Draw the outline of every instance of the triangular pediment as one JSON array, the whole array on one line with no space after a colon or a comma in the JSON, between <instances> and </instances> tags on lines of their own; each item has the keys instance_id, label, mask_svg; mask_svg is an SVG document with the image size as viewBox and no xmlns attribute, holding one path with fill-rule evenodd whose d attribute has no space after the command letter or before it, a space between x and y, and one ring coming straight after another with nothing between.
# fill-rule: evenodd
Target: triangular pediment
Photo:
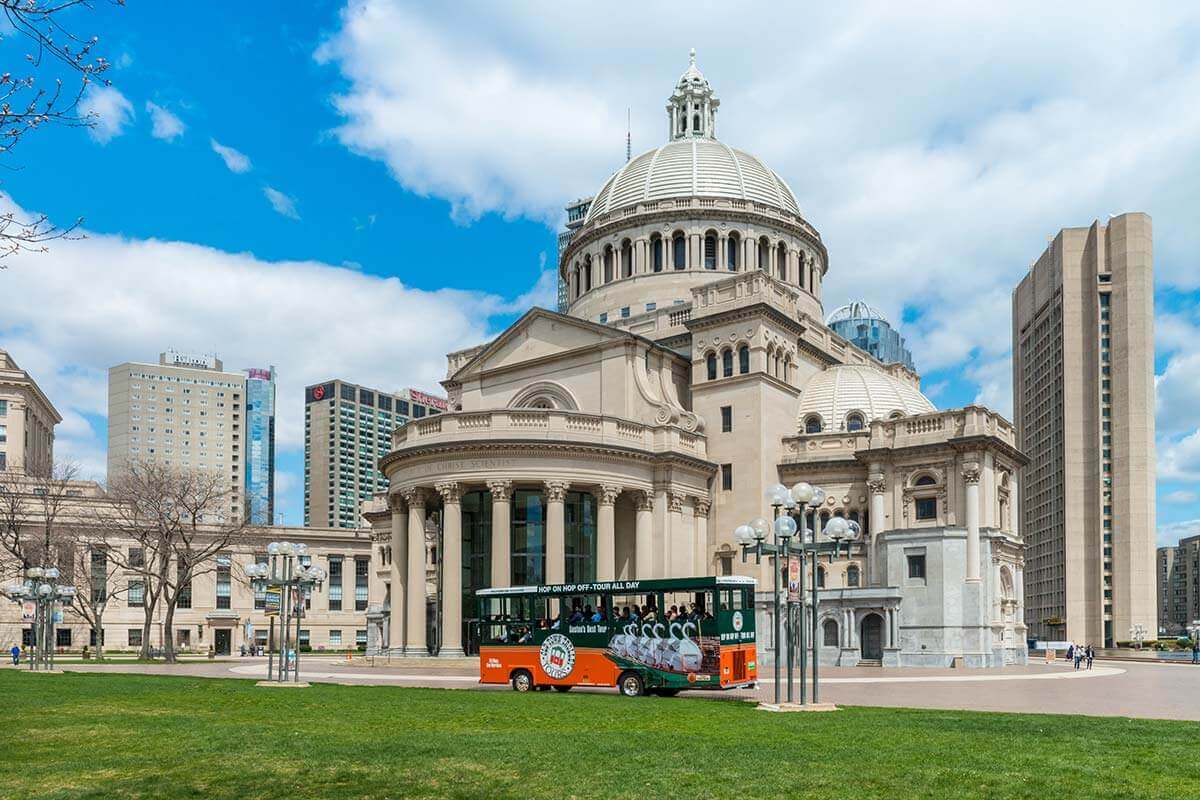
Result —
<instances>
[{"instance_id":1,"label":"triangular pediment","mask_svg":"<svg viewBox=\"0 0 1200 800\"><path fill-rule=\"evenodd\" d=\"M610 342L636 338L631 334L606 326L534 307L464 365L451 378L458 383L475 375Z\"/></svg>"}]
</instances>

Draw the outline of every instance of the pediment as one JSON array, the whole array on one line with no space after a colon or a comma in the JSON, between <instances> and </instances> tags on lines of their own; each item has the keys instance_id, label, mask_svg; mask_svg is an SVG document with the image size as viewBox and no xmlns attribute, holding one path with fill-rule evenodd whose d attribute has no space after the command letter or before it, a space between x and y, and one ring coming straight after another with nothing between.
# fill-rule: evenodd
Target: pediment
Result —
<instances>
[{"instance_id":1,"label":"pediment","mask_svg":"<svg viewBox=\"0 0 1200 800\"><path fill-rule=\"evenodd\" d=\"M536 307L514 323L455 373L453 380L460 382L475 375L601 344L632 338L630 334L613 328L541 309Z\"/></svg>"}]
</instances>

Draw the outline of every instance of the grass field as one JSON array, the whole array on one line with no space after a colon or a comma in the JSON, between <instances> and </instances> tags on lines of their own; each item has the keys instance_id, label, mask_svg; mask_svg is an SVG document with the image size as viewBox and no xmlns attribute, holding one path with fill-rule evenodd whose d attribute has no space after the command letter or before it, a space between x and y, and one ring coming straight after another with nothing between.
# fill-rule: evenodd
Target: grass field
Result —
<instances>
[{"instance_id":1,"label":"grass field","mask_svg":"<svg viewBox=\"0 0 1200 800\"><path fill-rule=\"evenodd\" d=\"M1200 725L1185 722L862 708L817 714L770 714L733 700L626 698L608 694L487 692L323 685L294 690L258 688L248 681L108 674L32 675L6 670L0 672L4 724L0 744L0 798L226 798L397 798L430 797L528 798L797 797L842 798L1185 798L1200 794Z\"/></svg>"}]
</instances>

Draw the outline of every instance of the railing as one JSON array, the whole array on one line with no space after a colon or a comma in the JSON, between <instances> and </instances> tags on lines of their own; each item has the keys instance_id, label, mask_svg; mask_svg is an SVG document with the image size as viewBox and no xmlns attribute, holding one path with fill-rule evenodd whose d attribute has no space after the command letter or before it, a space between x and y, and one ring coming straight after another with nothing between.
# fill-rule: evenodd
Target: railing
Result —
<instances>
[{"instance_id":1,"label":"railing","mask_svg":"<svg viewBox=\"0 0 1200 800\"><path fill-rule=\"evenodd\" d=\"M705 435L687 431L672 425L645 424L622 418L571 411L544 409L501 409L490 411L446 412L433 419L414 421L397 428L393 435L393 450L418 446L485 439L518 439L599 444L635 448L655 453L675 452L706 459L706 440Z\"/></svg>"}]
</instances>

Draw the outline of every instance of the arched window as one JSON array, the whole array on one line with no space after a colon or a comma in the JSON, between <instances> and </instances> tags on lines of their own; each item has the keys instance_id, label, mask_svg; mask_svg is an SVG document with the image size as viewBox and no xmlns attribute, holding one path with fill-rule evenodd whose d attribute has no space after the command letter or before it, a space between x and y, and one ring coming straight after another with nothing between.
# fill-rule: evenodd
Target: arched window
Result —
<instances>
[{"instance_id":1,"label":"arched window","mask_svg":"<svg viewBox=\"0 0 1200 800\"><path fill-rule=\"evenodd\" d=\"M586 256L584 262L584 291L590 291L592 287L592 265L590 256Z\"/></svg>"},{"instance_id":2,"label":"arched window","mask_svg":"<svg viewBox=\"0 0 1200 800\"><path fill-rule=\"evenodd\" d=\"M750 370L750 351L748 345L743 345L738 348L739 372L741 374L747 374Z\"/></svg>"},{"instance_id":3,"label":"arched window","mask_svg":"<svg viewBox=\"0 0 1200 800\"><path fill-rule=\"evenodd\" d=\"M663 240L661 236L656 235L651 238L650 246L651 248L651 256L653 272L661 272L663 269L664 258L663 257Z\"/></svg>"},{"instance_id":4,"label":"arched window","mask_svg":"<svg viewBox=\"0 0 1200 800\"><path fill-rule=\"evenodd\" d=\"M726 266L729 271L737 271L738 267L741 243L739 235L735 232L731 232L726 243Z\"/></svg>"},{"instance_id":5,"label":"arched window","mask_svg":"<svg viewBox=\"0 0 1200 800\"><path fill-rule=\"evenodd\" d=\"M717 266L717 235L711 231L704 236L704 252L703 256L704 264L704 268L710 270L715 270Z\"/></svg>"},{"instance_id":6,"label":"arched window","mask_svg":"<svg viewBox=\"0 0 1200 800\"><path fill-rule=\"evenodd\" d=\"M846 586L850 588L856 588L860 586L860 569L855 565L850 565L846 571Z\"/></svg>"},{"instance_id":7,"label":"arched window","mask_svg":"<svg viewBox=\"0 0 1200 800\"><path fill-rule=\"evenodd\" d=\"M603 253L603 260L604 282L607 284L613 280L613 251L611 246L606 246Z\"/></svg>"},{"instance_id":8,"label":"arched window","mask_svg":"<svg viewBox=\"0 0 1200 800\"><path fill-rule=\"evenodd\" d=\"M757 266L759 270L769 272L769 262L770 246L767 239L764 236L759 242L757 250L758 261Z\"/></svg>"},{"instance_id":9,"label":"arched window","mask_svg":"<svg viewBox=\"0 0 1200 800\"><path fill-rule=\"evenodd\" d=\"M673 238L673 266L675 270L684 270L687 266L687 245L686 238L683 233L677 232Z\"/></svg>"},{"instance_id":10,"label":"arched window","mask_svg":"<svg viewBox=\"0 0 1200 800\"><path fill-rule=\"evenodd\" d=\"M932 475L925 474L916 479L913 486L927 486L936 484L936 480Z\"/></svg>"},{"instance_id":11,"label":"arched window","mask_svg":"<svg viewBox=\"0 0 1200 800\"><path fill-rule=\"evenodd\" d=\"M828 619L822 624L823 638L823 646L830 647L835 647L839 646L838 631L838 625L836 621L832 619Z\"/></svg>"},{"instance_id":12,"label":"arched window","mask_svg":"<svg viewBox=\"0 0 1200 800\"><path fill-rule=\"evenodd\" d=\"M804 251L797 251L798 269L798 280L800 288L805 288L806 261Z\"/></svg>"},{"instance_id":13,"label":"arched window","mask_svg":"<svg viewBox=\"0 0 1200 800\"><path fill-rule=\"evenodd\" d=\"M787 281L788 269L788 251L786 245L781 242L777 248L777 254L778 276L781 281Z\"/></svg>"},{"instance_id":14,"label":"arched window","mask_svg":"<svg viewBox=\"0 0 1200 800\"><path fill-rule=\"evenodd\" d=\"M773 373L776 377L780 377L782 366L782 350L776 352L774 358L774 369Z\"/></svg>"},{"instance_id":15,"label":"arched window","mask_svg":"<svg viewBox=\"0 0 1200 800\"><path fill-rule=\"evenodd\" d=\"M632 276L633 272L633 255L632 244L630 240L626 239L621 243L620 260L621 272L622 276L627 278Z\"/></svg>"},{"instance_id":16,"label":"arched window","mask_svg":"<svg viewBox=\"0 0 1200 800\"><path fill-rule=\"evenodd\" d=\"M792 363L789 355L784 363L784 367L783 380L788 383L791 383L793 378L792 373Z\"/></svg>"},{"instance_id":17,"label":"arched window","mask_svg":"<svg viewBox=\"0 0 1200 800\"><path fill-rule=\"evenodd\" d=\"M766 370L768 374L775 374L773 373L775 358L773 345L768 346L766 354Z\"/></svg>"},{"instance_id":18,"label":"arched window","mask_svg":"<svg viewBox=\"0 0 1200 800\"><path fill-rule=\"evenodd\" d=\"M893 410L889 415L888 420L897 420L903 418L904 414L903 412L898 410Z\"/></svg>"},{"instance_id":19,"label":"arched window","mask_svg":"<svg viewBox=\"0 0 1200 800\"><path fill-rule=\"evenodd\" d=\"M722 354L722 371L724 377L731 377L733 374L733 351L730 349L725 349Z\"/></svg>"},{"instance_id":20,"label":"arched window","mask_svg":"<svg viewBox=\"0 0 1200 800\"><path fill-rule=\"evenodd\" d=\"M707 377L708 380L713 380L717 378L717 357L715 352L709 352L706 357Z\"/></svg>"},{"instance_id":21,"label":"arched window","mask_svg":"<svg viewBox=\"0 0 1200 800\"><path fill-rule=\"evenodd\" d=\"M826 569L822 566L818 567L817 580L817 584L818 588L826 588Z\"/></svg>"},{"instance_id":22,"label":"arched window","mask_svg":"<svg viewBox=\"0 0 1200 800\"><path fill-rule=\"evenodd\" d=\"M805 433L811 434L820 433L822 429L822 423L821 418L817 415L810 415L805 420L804 427Z\"/></svg>"},{"instance_id":23,"label":"arched window","mask_svg":"<svg viewBox=\"0 0 1200 800\"><path fill-rule=\"evenodd\" d=\"M700 115L696 113L693 117L693 131L698 133L701 129Z\"/></svg>"},{"instance_id":24,"label":"arched window","mask_svg":"<svg viewBox=\"0 0 1200 800\"><path fill-rule=\"evenodd\" d=\"M846 417L846 429L850 432L861 431L864 427L864 419L862 415L856 412L853 412Z\"/></svg>"},{"instance_id":25,"label":"arched window","mask_svg":"<svg viewBox=\"0 0 1200 800\"><path fill-rule=\"evenodd\" d=\"M574 298L578 298L581 293L580 267L579 262L575 262L572 271L572 290Z\"/></svg>"}]
</instances>

